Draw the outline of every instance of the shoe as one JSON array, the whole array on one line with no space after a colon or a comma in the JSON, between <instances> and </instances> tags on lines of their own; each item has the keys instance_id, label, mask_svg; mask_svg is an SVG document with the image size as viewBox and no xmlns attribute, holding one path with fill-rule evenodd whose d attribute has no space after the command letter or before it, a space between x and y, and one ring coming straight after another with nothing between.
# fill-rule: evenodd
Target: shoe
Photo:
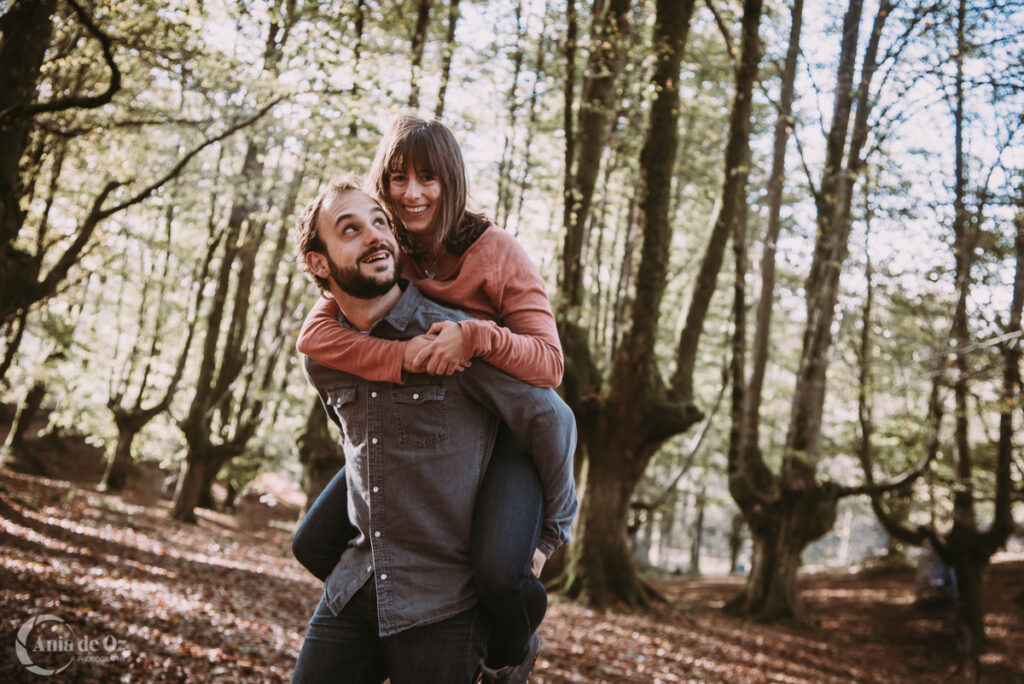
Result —
<instances>
[{"instance_id":1,"label":"shoe","mask_svg":"<svg viewBox=\"0 0 1024 684\"><path fill-rule=\"evenodd\" d=\"M510 665L495 669L489 667L481 661L482 684L526 684L538 654L540 641L539 637L535 631L530 637L527 644L527 654L523 661L516 665Z\"/></svg>"}]
</instances>

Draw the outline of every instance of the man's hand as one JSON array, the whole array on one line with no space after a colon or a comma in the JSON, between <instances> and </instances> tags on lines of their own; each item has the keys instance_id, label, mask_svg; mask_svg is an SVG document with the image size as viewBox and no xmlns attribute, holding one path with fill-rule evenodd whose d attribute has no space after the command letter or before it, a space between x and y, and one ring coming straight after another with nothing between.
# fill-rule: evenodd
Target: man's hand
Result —
<instances>
[{"instance_id":1,"label":"man's hand","mask_svg":"<svg viewBox=\"0 0 1024 684\"><path fill-rule=\"evenodd\" d=\"M546 562L547 558L542 551L536 548L531 565L531 571L534 576L539 578L542 570Z\"/></svg>"},{"instance_id":2,"label":"man's hand","mask_svg":"<svg viewBox=\"0 0 1024 684\"><path fill-rule=\"evenodd\" d=\"M450 375L471 365L470 360L465 357L462 330L458 323L453 321L442 321L432 325L424 337L432 339L426 347L419 350L412 359L413 372L425 372L432 375ZM406 355L410 354L407 347Z\"/></svg>"}]
</instances>

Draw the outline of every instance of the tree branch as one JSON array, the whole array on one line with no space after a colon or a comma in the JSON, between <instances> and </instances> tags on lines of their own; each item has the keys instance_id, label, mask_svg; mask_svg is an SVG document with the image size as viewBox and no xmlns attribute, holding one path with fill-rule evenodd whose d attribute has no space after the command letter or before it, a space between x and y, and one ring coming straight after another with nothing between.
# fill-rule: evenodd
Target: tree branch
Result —
<instances>
[{"instance_id":1,"label":"tree branch","mask_svg":"<svg viewBox=\"0 0 1024 684\"><path fill-rule=\"evenodd\" d=\"M110 37L97 26L76 0L65 0L73 9L83 25L100 43L105 61L111 72L107 90L100 94L89 96L71 96L57 99L51 102L37 103L24 107L23 111L30 116L35 114L60 111L75 108L91 109L100 107L111 101L114 95L121 87L121 74L113 57L111 46L112 42Z\"/></svg>"},{"instance_id":2,"label":"tree branch","mask_svg":"<svg viewBox=\"0 0 1024 684\"><path fill-rule=\"evenodd\" d=\"M114 181L110 181L96 198L90 211L81 225L75 240L64 253L50 272L36 287L36 301L53 291L59 282L64 279L99 223L110 216L141 202L162 186L179 175L190 161L205 148L223 140L260 119L286 96L279 96L263 107L254 115L231 126L222 133L199 144L179 160L177 164L163 176L127 200L108 208L102 208L103 203L112 191L125 183Z\"/></svg>"},{"instance_id":3,"label":"tree branch","mask_svg":"<svg viewBox=\"0 0 1024 684\"><path fill-rule=\"evenodd\" d=\"M727 53L735 67L737 61L734 49L732 43L732 38L727 26L719 13L715 7L712 0L705 0L706 5L710 11L723 37Z\"/></svg>"}]
</instances>

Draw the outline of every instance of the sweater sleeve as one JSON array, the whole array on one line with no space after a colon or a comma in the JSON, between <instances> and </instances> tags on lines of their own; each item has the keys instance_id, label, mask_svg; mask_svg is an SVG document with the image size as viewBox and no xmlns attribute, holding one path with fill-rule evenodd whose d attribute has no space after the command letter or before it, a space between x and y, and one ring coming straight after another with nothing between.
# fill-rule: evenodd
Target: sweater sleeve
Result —
<instances>
[{"instance_id":1,"label":"sweater sleeve","mask_svg":"<svg viewBox=\"0 0 1024 684\"><path fill-rule=\"evenodd\" d=\"M340 310L334 298L320 297L305 319L296 344L298 351L325 366L361 377L365 380L404 383L402 364L406 342L389 340L363 334L353 329L340 326L337 317Z\"/></svg>"},{"instance_id":2,"label":"sweater sleeve","mask_svg":"<svg viewBox=\"0 0 1024 684\"><path fill-rule=\"evenodd\" d=\"M539 387L556 387L561 383L564 367L563 358L555 321L541 276L525 251L516 240L503 231L497 231L501 237L478 257L491 274L483 280L483 289L503 326L492 321L472 320L461 322L468 357L477 357L521 380Z\"/></svg>"}]
</instances>

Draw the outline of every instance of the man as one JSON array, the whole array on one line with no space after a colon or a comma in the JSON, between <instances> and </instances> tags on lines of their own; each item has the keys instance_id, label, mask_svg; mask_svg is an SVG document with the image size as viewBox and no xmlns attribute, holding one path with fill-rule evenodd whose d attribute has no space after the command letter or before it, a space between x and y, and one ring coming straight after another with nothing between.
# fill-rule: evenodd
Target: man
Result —
<instances>
[{"instance_id":1,"label":"man","mask_svg":"<svg viewBox=\"0 0 1024 684\"><path fill-rule=\"evenodd\" d=\"M483 658L487 627L477 606L469 555L473 506L501 419L533 455L542 479L561 484L558 495L545 503L545 525L558 527L558 537L565 539L576 507L571 462L576 436L572 413L553 391L532 387L480 361L451 376L410 375L404 385L370 381L325 367L306 357L303 364L331 419L340 427L345 453L349 516L356 534L325 582L325 594L311 622L292 680L302 682L338 681L376 683L389 676L392 684L473 682ZM426 299L413 284L399 279L399 252L384 210L350 179L335 180L307 211L306 235L300 235L300 251L309 274L335 297L342 312L342 324L381 338L406 339L425 333L435 321L467 319L466 315ZM525 681L535 650L517 680Z\"/></svg>"}]
</instances>

